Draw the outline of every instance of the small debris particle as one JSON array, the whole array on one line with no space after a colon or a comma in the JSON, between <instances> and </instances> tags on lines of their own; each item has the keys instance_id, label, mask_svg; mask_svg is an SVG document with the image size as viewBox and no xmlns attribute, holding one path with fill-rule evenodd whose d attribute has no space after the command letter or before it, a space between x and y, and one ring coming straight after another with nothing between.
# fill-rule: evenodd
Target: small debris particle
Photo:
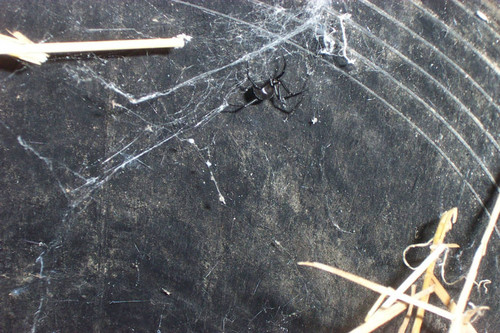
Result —
<instances>
[{"instance_id":1,"label":"small debris particle","mask_svg":"<svg viewBox=\"0 0 500 333\"><path fill-rule=\"evenodd\" d=\"M477 12L476 10L476 13L477 17L484 21L485 22L489 23L489 18L482 12L478 10Z\"/></svg>"}]
</instances>

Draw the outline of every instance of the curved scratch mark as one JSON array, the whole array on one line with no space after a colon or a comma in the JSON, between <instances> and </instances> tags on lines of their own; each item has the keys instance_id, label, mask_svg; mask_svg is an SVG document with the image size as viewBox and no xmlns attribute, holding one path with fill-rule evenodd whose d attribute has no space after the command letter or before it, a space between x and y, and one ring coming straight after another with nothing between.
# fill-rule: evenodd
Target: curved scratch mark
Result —
<instances>
[{"instance_id":1,"label":"curved scratch mark","mask_svg":"<svg viewBox=\"0 0 500 333\"><path fill-rule=\"evenodd\" d=\"M488 139L494 146L500 152L500 146L496 140L490 132L486 129L481 121L465 106L461 100L439 81L421 67L416 63L403 54L395 48L390 45L379 37L375 35L351 19L348 24L355 27L360 31L374 40L378 43L389 49L410 65L445 92L445 94L451 98L459 107L476 125L488 138ZM341 14L333 10L329 11L334 15L338 16Z\"/></svg>"},{"instance_id":2,"label":"curved scratch mark","mask_svg":"<svg viewBox=\"0 0 500 333\"><path fill-rule=\"evenodd\" d=\"M471 82L476 89L493 105L498 112L500 112L500 107L490 95L466 72L455 62L436 47L432 44L420 36L401 22L375 5L365 0L359 0L364 4L375 11L379 14L395 24L407 32L413 37L421 42L430 48L440 56L448 63L459 72L467 79Z\"/></svg>"}]
</instances>

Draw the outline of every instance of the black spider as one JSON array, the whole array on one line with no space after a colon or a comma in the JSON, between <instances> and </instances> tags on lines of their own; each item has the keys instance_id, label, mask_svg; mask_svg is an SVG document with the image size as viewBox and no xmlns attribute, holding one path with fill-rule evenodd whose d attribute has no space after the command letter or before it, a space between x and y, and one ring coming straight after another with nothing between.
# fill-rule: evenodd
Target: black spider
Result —
<instances>
[{"instance_id":1,"label":"black spider","mask_svg":"<svg viewBox=\"0 0 500 333\"><path fill-rule=\"evenodd\" d=\"M276 75L261 84L256 84L254 80L250 76L247 62L247 79L251 82L252 86L245 90L244 96L246 103L242 105L230 105L237 108L233 110L225 110L221 112L235 113L249 106L259 104L269 99L274 107L284 113L291 114L303 99L301 97L298 102L294 104L293 108L288 109L286 105L286 101L291 98L299 96L305 91L303 90L293 94L287 87L281 79L281 77L285 74L286 64L285 58L283 56L283 66L281 71ZM282 92L286 92L286 95Z\"/></svg>"}]
</instances>

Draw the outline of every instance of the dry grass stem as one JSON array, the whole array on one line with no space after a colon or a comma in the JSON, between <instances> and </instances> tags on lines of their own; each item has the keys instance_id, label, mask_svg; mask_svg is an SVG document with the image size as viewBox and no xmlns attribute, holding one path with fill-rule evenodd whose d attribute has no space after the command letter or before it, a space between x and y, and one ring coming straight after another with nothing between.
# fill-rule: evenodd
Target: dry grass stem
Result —
<instances>
[{"instance_id":1,"label":"dry grass stem","mask_svg":"<svg viewBox=\"0 0 500 333\"><path fill-rule=\"evenodd\" d=\"M443 243L447 232L451 230L454 223L456 223L457 218L458 214L458 210L456 207L444 213L441 217L433 239L433 246L437 246ZM423 322L423 318L425 313L425 309L419 308L417 312L416 318L413 325L412 333L419 333ZM422 289L425 289L430 286L432 282L432 278L434 275L435 261L431 264L427 269L422 286ZM427 298L422 301L428 302L429 298L428 296Z\"/></svg>"},{"instance_id":2,"label":"dry grass stem","mask_svg":"<svg viewBox=\"0 0 500 333\"><path fill-rule=\"evenodd\" d=\"M74 53L123 50L153 49L166 48L180 48L184 47L186 41L190 40L190 37L185 35L179 35L173 38L136 39L128 40L87 41L79 42L34 43L31 41L20 32L12 32L10 36L0 34L0 55L9 55L39 65L47 60L49 54L62 53Z\"/></svg>"},{"instance_id":3,"label":"dry grass stem","mask_svg":"<svg viewBox=\"0 0 500 333\"><path fill-rule=\"evenodd\" d=\"M315 262L298 262L299 265L307 266L317 268L342 277L358 284L381 294L386 294L402 301L406 303L425 308L427 310L447 319L451 319L452 314L448 311L427 303L421 301L405 294L398 293L392 288L381 285L348 272L323 264ZM446 247L443 244L441 251Z\"/></svg>"},{"instance_id":4,"label":"dry grass stem","mask_svg":"<svg viewBox=\"0 0 500 333\"><path fill-rule=\"evenodd\" d=\"M472 333L476 332L471 323L488 308L484 306L479 306L464 312L472 288L474 284L481 259L485 256L488 242L495 227L500 211L500 194L496 202L487 227L483 235L481 243L477 249L458 302L455 304L446 290L434 274L435 264L440 255L447 249L451 247L459 247L455 244L443 244L446 234L457 220L458 210L454 208L444 213L441 218L432 242L430 254L396 290L376 283L348 272L323 264L315 262L298 262L299 265L317 268L339 276L379 293L379 297L368 313L363 324L354 329L351 333L364 333L371 332L392 319L408 308L407 314L399 329L399 333L404 333L410 321L413 306L418 307L411 333L419 333L421 328L425 311L432 312L451 321L449 333ZM448 310L443 309L428 303L431 293L435 293ZM421 291L415 294L416 287L414 283L425 272ZM412 288L411 296L404 293L411 286ZM412 245L405 250L405 255L409 248L413 248L419 246Z\"/></svg>"},{"instance_id":5,"label":"dry grass stem","mask_svg":"<svg viewBox=\"0 0 500 333\"><path fill-rule=\"evenodd\" d=\"M405 333L410 321L413 309L413 305L411 303L408 307L406 315L398 331L398 333ZM414 297L416 293L416 285L412 285L411 288L411 296Z\"/></svg>"},{"instance_id":6,"label":"dry grass stem","mask_svg":"<svg viewBox=\"0 0 500 333\"><path fill-rule=\"evenodd\" d=\"M387 323L405 310L409 306L405 302L398 301L390 307L386 309L378 309L372 317L364 323L354 329L349 333L368 333ZM416 299L420 299L425 296L431 294L433 291L433 287L431 287L426 290L420 292L412 296L412 297Z\"/></svg>"},{"instance_id":7,"label":"dry grass stem","mask_svg":"<svg viewBox=\"0 0 500 333\"><path fill-rule=\"evenodd\" d=\"M450 327L449 333L456 333L461 332L462 327L467 323L464 312L473 286L478 273L479 266L482 259L486 254L488 242L491 237L500 213L500 195L498 195L488 224L483 235L481 242L475 253L471 266L468 273L454 312L454 318Z\"/></svg>"},{"instance_id":8,"label":"dry grass stem","mask_svg":"<svg viewBox=\"0 0 500 333\"><path fill-rule=\"evenodd\" d=\"M404 293L423 273L431 267L433 268L436 260L442 253L446 249L446 245L442 244L438 244L440 245L433 251L431 253L395 291L395 295L400 295ZM392 296L381 306L384 308L390 307L395 300L397 296ZM429 284L422 288L423 289L427 288L431 285Z\"/></svg>"}]
</instances>

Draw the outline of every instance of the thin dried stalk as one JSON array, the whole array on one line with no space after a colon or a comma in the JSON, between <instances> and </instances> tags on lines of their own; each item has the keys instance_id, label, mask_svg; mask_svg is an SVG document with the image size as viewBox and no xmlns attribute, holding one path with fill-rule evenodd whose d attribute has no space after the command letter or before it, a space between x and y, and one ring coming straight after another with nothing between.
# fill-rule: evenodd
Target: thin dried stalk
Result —
<instances>
[{"instance_id":1,"label":"thin dried stalk","mask_svg":"<svg viewBox=\"0 0 500 333\"><path fill-rule=\"evenodd\" d=\"M433 241L433 245L435 246L443 243L447 232L451 230L454 223L456 223L458 213L458 209L456 207L446 212L441 216L439 224L434 235ZM412 329L412 333L419 333L420 331L426 309L420 308L417 311L416 318L413 325ZM431 285L434 274L435 262L433 262L427 269L423 282L422 289L426 289L427 287ZM428 296L426 299L423 299L424 302L428 302L429 298Z\"/></svg>"},{"instance_id":2,"label":"thin dried stalk","mask_svg":"<svg viewBox=\"0 0 500 333\"><path fill-rule=\"evenodd\" d=\"M0 55L9 55L39 65L47 60L48 54L67 53L74 53L123 50L151 49L166 48L182 48L190 37L185 35L179 35L173 38L136 39L126 40L87 41L75 42L34 43L20 32L12 32L12 37L0 34Z\"/></svg>"},{"instance_id":3,"label":"thin dried stalk","mask_svg":"<svg viewBox=\"0 0 500 333\"><path fill-rule=\"evenodd\" d=\"M407 313L398 331L398 333L405 333L410 321L413 309L413 305L411 303L408 307ZM411 288L411 296L414 297L415 297L416 291L416 285L412 285Z\"/></svg>"},{"instance_id":4,"label":"thin dried stalk","mask_svg":"<svg viewBox=\"0 0 500 333\"><path fill-rule=\"evenodd\" d=\"M447 319L451 319L451 313L448 311L427 303L421 301L405 294L398 293L392 288L386 287L353 274L327 265L315 262L298 262L299 265L314 267L342 277L358 284L381 294L386 294L409 304L424 308L427 310ZM442 244L434 251L439 251L441 252L447 247Z\"/></svg>"},{"instance_id":5,"label":"thin dried stalk","mask_svg":"<svg viewBox=\"0 0 500 333\"><path fill-rule=\"evenodd\" d=\"M465 314L464 312L474 283L477 276L480 263L482 259L486 254L488 242L491 237L500 213L500 195L498 195L488 224L483 235L481 242L475 253L473 260L460 295L453 313L454 315L449 331L451 333L457 333L462 331L463 327L467 324L465 321Z\"/></svg>"}]
</instances>

